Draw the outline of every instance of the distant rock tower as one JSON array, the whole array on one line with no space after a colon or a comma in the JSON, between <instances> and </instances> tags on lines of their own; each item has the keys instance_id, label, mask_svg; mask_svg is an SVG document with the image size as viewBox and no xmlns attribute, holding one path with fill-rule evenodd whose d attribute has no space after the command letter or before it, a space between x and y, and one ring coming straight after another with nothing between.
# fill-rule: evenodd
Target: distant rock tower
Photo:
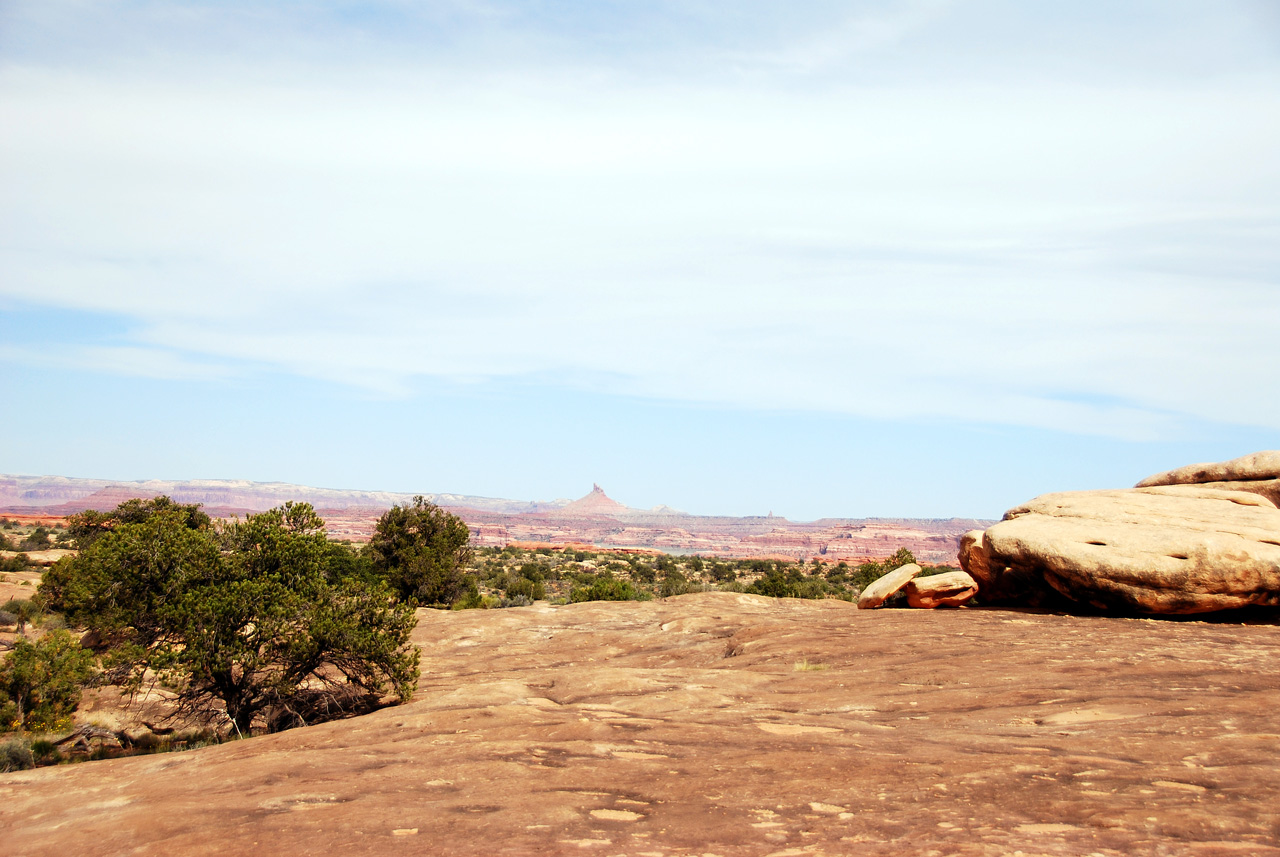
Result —
<instances>
[{"instance_id":1,"label":"distant rock tower","mask_svg":"<svg viewBox=\"0 0 1280 857\"><path fill-rule=\"evenodd\" d=\"M598 484L593 483L593 489L589 494L569 504L556 512L556 514L566 516L609 516L621 514L625 514L630 511L627 507L609 498Z\"/></svg>"}]
</instances>

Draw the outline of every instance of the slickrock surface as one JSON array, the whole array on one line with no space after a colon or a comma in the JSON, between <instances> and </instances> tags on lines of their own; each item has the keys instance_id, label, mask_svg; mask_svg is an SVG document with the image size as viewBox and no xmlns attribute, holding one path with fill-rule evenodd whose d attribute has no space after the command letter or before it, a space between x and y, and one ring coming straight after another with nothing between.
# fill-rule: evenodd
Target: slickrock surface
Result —
<instances>
[{"instance_id":1,"label":"slickrock surface","mask_svg":"<svg viewBox=\"0 0 1280 857\"><path fill-rule=\"evenodd\" d=\"M422 684L415 702L356 719L184 753L81 764L0 776L0 836L6 855L455 855L536 854L601 855L1175 855L1280 854L1280 689L1280 629L1274 625L1070 616L991 610L856 610L852 605L708 593L649 603L602 603L487 611L423 612L416 638L424 645Z\"/></svg>"}]
</instances>

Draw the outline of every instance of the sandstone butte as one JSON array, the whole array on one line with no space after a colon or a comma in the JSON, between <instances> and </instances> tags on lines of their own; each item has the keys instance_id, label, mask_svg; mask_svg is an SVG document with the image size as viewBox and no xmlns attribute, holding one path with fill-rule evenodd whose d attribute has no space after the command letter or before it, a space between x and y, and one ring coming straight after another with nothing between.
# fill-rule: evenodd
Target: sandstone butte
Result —
<instances>
[{"instance_id":1,"label":"sandstone butte","mask_svg":"<svg viewBox=\"0 0 1280 857\"><path fill-rule=\"evenodd\" d=\"M1276 721L1280 634L1275 624L1053 615L1024 610L860 610L845 602L785 600L705 592L649 603L601 603L453 612L421 611L415 640L423 647L421 687L413 702L360 717L188 752L59 766L0 776L0 838L8 855L722 855L1280 855L1280 741Z\"/></svg>"}]
</instances>

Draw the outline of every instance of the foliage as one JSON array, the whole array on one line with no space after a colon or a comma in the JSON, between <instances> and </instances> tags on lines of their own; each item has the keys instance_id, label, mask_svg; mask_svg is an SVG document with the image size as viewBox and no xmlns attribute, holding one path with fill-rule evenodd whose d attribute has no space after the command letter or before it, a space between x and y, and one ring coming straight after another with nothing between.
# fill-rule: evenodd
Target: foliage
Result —
<instances>
[{"instance_id":1,"label":"foliage","mask_svg":"<svg viewBox=\"0 0 1280 857\"><path fill-rule=\"evenodd\" d=\"M156 514L165 513L176 514L184 527L191 530L206 530L212 525L208 515L201 510L199 504L181 504L164 495L150 499L130 499L120 504L110 512L88 510L68 517L67 534L78 549L86 549L95 541L119 525L144 523Z\"/></svg>"},{"instance_id":2,"label":"foliage","mask_svg":"<svg viewBox=\"0 0 1280 857\"><path fill-rule=\"evenodd\" d=\"M214 529L190 509L159 499L129 522L122 515L91 536L79 557L63 559L40 590L77 623L92 630L109 650L104 660L114 679L133 692L152 674L176 693L181 712L212 717L222 714L243 735L258 724L270 731L369 709L388 691L405 700L412 695L417 677L418 653L408 640L415 621L410 607L395 605L393 595L384 585L343 577L334 570L351 558L329 547L321 520L308 504L290 504Z\"/></svg>"},{"instance_id":3,"label":"foliage","mask_svg":"<svg viewBox=\"0 0 1280 857\"><path fill-rule=\"evenodd\" d=\"M630 581L607 578L599 578L586 587L575 587L570 590L569 601L575 603L594 601L646 601L652 599L652 594L645 591L636 589Z\"/></svg>"},{"instance_id":4,"label":"foliage","mask_svg":"<svg viewBox=\"0 0 1280 857\"><path fill-rule=\"evenodd\" d=\"M824 598L830 590L820 580L805 576L798 566L790 565L784 570L781 563L776 563L767 572L747 587L745 591L749 593L777 597L816 599Z\"/></svg>"},{"instance_id":5,"label":"foliage","mask_svg":"<svg viewBox=\"0 0 1280 857\"><path fill-rule=\"evenodd\" d=\"M24 551L33 551L46 550L52 546L52 540L47 529L43 527L37 527L19 544L19 550Z\"/></svg>"},{"instance_id":6,"label":"foliage","mask_svg":"<svg viewBox=\"0 0 1280 857\"><path fill-rule=\"evenodd\" d=\"M92 674L94 658L92 653L82 647L78 639L65 630L51 632L35 642L20 638L6 660L0 664L0 731L26 730L31 731L51 731L67 725L79 701L82 687Z\"/></svg>"},{"instance_id":7,"label":"foliage","mask_svg":"<svg viewBox=\"0 0 1280 857\"><path fill-rule=\"evenodd\" d=\"M914 560L909 550L899 549L893 556L852 568L845 560L833 565L816 558L805 562L755 558L737 559L614 551L587 552L576 547L531 549L510 545L503 548L479 547L467 572L480 588L476 595L455 601L454 609L485 606L518 606L533 601L522 578L542 582L546 598L554 603L590 598L592 593L609 593L625 582L644 597L661 597L703 591L749 592L775 597L856 599L864 586L888 571ZM924 568L922 575L951 570Z\"/></svg>"},{"instance_id":8,"label":"foliage","mask_svg":"<svg viewBox=\"0 0 1280 857\"><path fill-rule=\"evenodd\" d=\"M47 765L56 764L62 760L62 755L56 744L48 739L42 738L31 742L30 749L35 765Z\"/></svg>"},{"instance_id":9,"label":"foliage","mask_svg":"<svg viewBox=\"0 0 1280 857\"><path fill-rule=\"evenodd\" d=\"M0 744L0 773L6 773L24 770L34 767L35 763L34 757L26 742L19 740L10 740Z\"/></svg>"},{"instance_id":10,"label":"foliage","mask_svg":"<svg viewBox=\"0 0 1280 857\"><path fill-rule=\"evenodd\" d=\"M687 593L699 588L691 585L686 577L672 565L665 571L660 591L661 596L665 598Z\"/></svg>"},{"instance_id":11,"label":"foliage","mask_svg":"<svg viewBox=\"0 0 1280 857\"><path fill-rule=\"evenodd\" d=\"M0 606L0 612L13 616L15 621L7 624L16 624L19 635L24 633L26 624L38 624L42 614L39 604L31 599L11 599Z\"/></svg>"},{"instance_id":12,"label":"foliage","mask_svg":"<svg viewBox=\"0 0 1280 857\"><path fill-rule=\"evenodd\" d=\"M470 591L464 570L473 557L469 544L470 532L464 520L417 496L409 506L394 506L380 518L366 550L374 569L403 600L422 605L450 606Z\"/></svg>"}]
</instances>

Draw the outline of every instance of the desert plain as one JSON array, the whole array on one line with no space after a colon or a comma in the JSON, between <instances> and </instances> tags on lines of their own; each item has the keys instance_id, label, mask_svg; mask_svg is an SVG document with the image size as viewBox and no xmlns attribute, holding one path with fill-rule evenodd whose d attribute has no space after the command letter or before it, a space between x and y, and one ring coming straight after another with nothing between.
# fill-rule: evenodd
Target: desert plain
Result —
<instances>
[{"instance_id":1,"label":"desert plain","mask_svg":"<svg viewBox=\"0 0 1280 857\"><path fill-rule=\"evenodd\" d=\"M1179 620L1067 615L1013 609L861 610L844 601L777 599L734 593L697 593L645 603L538 604L505 610L419 611L420 685L413 701L364 716L185 752L50 767L0 776L0 832L8 855L438 854L683 855L1179 855L1280 854L1280 731L1276 718L1280 665L1280 629L1268 613Z\"/></svg>"}]
</instances>

